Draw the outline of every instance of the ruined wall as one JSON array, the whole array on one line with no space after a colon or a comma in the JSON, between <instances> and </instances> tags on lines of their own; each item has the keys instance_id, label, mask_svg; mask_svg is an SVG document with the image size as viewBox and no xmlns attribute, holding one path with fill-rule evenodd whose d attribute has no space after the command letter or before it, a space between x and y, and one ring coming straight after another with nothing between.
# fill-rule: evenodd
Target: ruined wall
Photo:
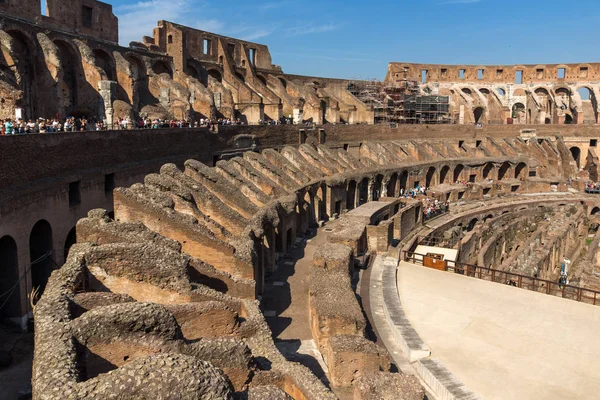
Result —
<instances>
[{"instance_id":1,"label":"ruined wall","mask_svg":"<svg viewBox=\"0 0 600 400\"><path fill-rule=\"evenodd\" d=\"M443 95L450 96L450 113L456 123L515 124L598 124L598 96L600 92L596 80L600 73L600 63L571 64L488 66L466 65L439 65L400 63L390 63L386 79L387 84L393 86L403 85L407 81L414 81L419 83L421 91L435 95Z\"/></svg>"}]
</instances>

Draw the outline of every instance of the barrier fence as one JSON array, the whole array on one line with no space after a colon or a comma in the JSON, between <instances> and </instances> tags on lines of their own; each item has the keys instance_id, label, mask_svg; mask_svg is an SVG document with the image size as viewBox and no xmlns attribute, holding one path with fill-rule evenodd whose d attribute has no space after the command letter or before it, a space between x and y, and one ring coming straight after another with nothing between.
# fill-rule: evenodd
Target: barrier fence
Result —
<instances>
[{"instance_id":1,"label":"barrier fence","mask_svg":"<svg viewBox=\"0 0 600 400\"><path fill-rule=\"evenodd\" d=\"M505 271L498 270L490 268L450 261L443 261L431 255L424 255L404 250L403 259L407 262L431 267L435 269L442 270L497 283L505 284L516 287L528 290L573 300L593 305L600 305L600 292L593 290L570 285L564 285L556 282ZM433 264L433 266L425 264Z\"/></svg>"}]
</instances>

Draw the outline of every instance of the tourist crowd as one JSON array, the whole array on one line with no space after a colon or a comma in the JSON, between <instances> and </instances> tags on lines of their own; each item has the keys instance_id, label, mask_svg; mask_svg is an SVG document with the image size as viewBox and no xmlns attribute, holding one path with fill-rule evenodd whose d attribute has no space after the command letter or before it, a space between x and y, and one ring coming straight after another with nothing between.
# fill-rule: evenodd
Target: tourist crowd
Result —
<instances>
[{"instance_id":1,"label":"tourist crowd","mask_svg":"<svg viewBox=\"0 0 600 400\"><path fill-rule=\"evenodd\" d=\"M1 130L2 135L42 133L69 132L92 131L104 131L112 128L105 121L94 118L82 118L68 117L63 119L59 118L39 118L35 120L12 119L0 120ZM112 129L118 130L143 129L186 128L199 128L206 127L210 129L216 126L226 126L247 125L240 119L231 119L227 118L211 119L202 118L196 121L188 119L165 119L142 117L132 121L129 117L117 118L113 125ZM259 121L259 125L271 125L292 124L292 120L285 118L280 121L271 120Z\"/></svg>"},{"instance_id":2,"label":"tourist crowd","mask_svg":"<svg viewBox=\"0 0 600 400\"><path fill-rule=\"evenodd\" d=\"M591 181L586 183L586 189L595 190L600 190L600 182L591 182Z\"/></svg>"},{"instance_id":3,"label":"tourist crowd","mask_svg":"<svg viewBox=\"0 0 600 400\"><path fill-rule=\"evenodd\" d=\"M449 210L449 202L443 202L435 198L435 194L433 191L430 197L428 194L429 188L418 185L414 189L400 190L400 197L416 199L421 200L424 219L429 219L446 212ZM465 184L470 184L469 182L465 182Z\"/></svg>"}]
</instances>

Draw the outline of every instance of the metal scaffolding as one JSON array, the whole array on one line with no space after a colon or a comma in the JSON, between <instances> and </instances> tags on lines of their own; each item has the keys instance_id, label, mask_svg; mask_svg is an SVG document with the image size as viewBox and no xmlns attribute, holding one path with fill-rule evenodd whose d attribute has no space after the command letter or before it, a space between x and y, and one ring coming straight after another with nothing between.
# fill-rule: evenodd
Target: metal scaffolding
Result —
<instances>
[{"instance_id":1,"label":"metal scaffolding","mask_svg":"<svg viewBox=\"0 0 600 400\"><path fill-rule=\"evenodd\" d=\"M405 80L392 86L386 85L382 81L374 80L354 80L348 81L347 89L358 99L373 109L375 124L387 124L391 125L402 124L438 124L451 123L449 111L449 96L441 96L422 95L418 82L409 80Z\"/></svg>"}]
</instances>

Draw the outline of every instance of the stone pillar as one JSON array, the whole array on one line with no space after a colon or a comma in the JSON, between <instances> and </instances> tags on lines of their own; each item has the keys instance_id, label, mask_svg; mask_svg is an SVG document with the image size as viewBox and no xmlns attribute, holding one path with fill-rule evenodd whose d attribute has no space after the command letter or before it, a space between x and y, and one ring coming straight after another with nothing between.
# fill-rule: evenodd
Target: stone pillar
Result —
<instances>
[{"instance_id":1,"label":"stone pillar","mask_svg":"<svg viewBox=\"0 0 600 400\"><path fill-rule=\"evenodd\" d=\"M98 91L102 99L99 105L99 117L103 115L106 121L106 127L113 130L114 116L113 102L116 97L116 92L117 82L103 80L98 82Z\"/></svg>"}]
</instances>

